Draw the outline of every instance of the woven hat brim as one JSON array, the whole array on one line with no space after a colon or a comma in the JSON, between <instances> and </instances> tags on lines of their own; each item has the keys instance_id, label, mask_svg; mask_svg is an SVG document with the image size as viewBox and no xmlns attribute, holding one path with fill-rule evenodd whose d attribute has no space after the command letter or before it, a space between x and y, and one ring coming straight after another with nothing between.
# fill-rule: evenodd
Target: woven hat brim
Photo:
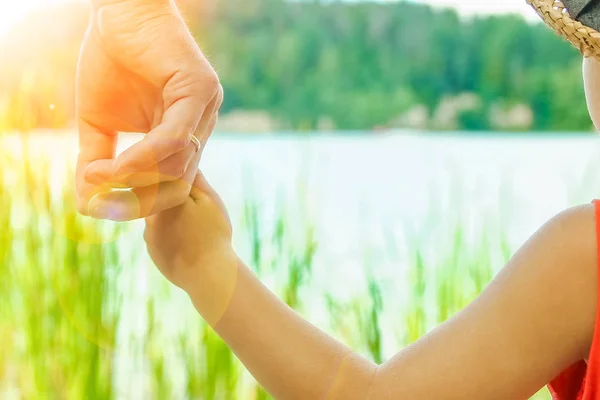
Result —
<instances>
[{"instance_id":1,"label":"woven hat brim","mask_svg":"<svg viewBox=\"0 0 600 400\"><path fill-rule=\"evenodd\" d=\"M545 23L561 36L566 39L572 44L586 57L591 57L600 62L600 33L594 29L585 25L571 17L561 0L526 0L529 5L535 10Z\"/></svg>"}]
</instances>

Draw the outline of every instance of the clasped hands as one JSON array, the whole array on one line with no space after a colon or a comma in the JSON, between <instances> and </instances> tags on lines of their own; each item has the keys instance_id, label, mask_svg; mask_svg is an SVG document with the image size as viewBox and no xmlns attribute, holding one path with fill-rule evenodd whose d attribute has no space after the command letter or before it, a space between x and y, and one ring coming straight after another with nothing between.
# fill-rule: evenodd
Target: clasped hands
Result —
<instances>
[{"instance_id":1,"label":"clasped hands","mask_svg":"<svg viewBox=\"0 0 600 400\"><path fill-rule=\"evenodd\" d=\"M199 172L198 165L203 148L215 125L219 109L223 100L223 91L216 73L197 45L174 3L167 0L94 0L90 24L82 45L78 66L77 81L77 120L79 132L79 154L76 173L76 202L79 213L97 218L118 221L127 221L147 217L183 204L190 195L191 186ZM133 132L146 134L143 139L116 157L118 132ZM199 149L192 139L192 135L198 139Z\"/></svg>"}]
</instances>

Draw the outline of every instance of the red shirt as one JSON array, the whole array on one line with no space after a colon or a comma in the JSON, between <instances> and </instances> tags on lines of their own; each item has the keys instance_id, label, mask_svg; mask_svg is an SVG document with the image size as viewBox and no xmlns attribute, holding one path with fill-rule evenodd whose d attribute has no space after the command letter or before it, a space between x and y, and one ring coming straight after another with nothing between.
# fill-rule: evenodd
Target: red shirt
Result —
<instances>
[{"instance_id":1,"label":"red shirt","mask_svg":"<svg viewBox=\"0 0 600 400\"><path fill-rule=\"evenodd\" d=\"M588 362L581 360L564 371L550 383L549 388L554 400L593 400L600 399L600 311L596 319L594 336ZM594 201L596 221L596 226L597 248L600 249L600 200ZM600 270L600 253L598 260L599 272ZM600 301L599 303L599 312L600 310Z\"/></svg>"}]
</instances>

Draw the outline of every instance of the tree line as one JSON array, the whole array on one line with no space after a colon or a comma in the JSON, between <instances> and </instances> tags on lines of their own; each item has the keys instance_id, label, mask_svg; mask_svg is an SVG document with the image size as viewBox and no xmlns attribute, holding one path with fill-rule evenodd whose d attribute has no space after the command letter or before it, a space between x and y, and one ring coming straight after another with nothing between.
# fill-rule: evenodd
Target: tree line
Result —
<instances>
[{"instance_id":1,"label":"tree line","mask_svg":"<svg viewBox=\"0 0 600 400\"><path fill-rule=\"evenodd\" d=\"M529 107L533 117L526 129L540 131L579 131L592 129L586 107L581 76L581 57L577 51L542 24L530 24L518 15L489 16L463 19L452 9L435 9L428 6L404 2L344 2L265 0L230 0L214 3L209 8L204 1L201 9L188 5L185 11L193 32L220 75L226 93L222 114L238 110L260 111L270 115L283 129L316 130L324 119L338 130L367 130L392 124L400 116L419 105L429 117L435 114L443 100L465 93L474 94L478 100L477 105L458 113L456 129L471 130L495 129L490 122L490 110L518 105ZM0 96L4 91L4 102L0 101L0 122L4 105L6 119L11 107L31 107L41 92L57 100L53 110L42 108L34 112L53 115L52 124L62 124L72 116L72 84L67 82L74 72L73 65L64 61L76 58L78 34L70 34L67 39L73 43L70 53L62 45L59 57L46 48L43 54L54 58L51 63L41 62L48 76L48 65L57 70L51 83L33 84L25 95L22 80L27 72L28 80L42 78L26 68L16 68L15 75L8 83L0 81ZM40 114L32 125L50 123ZM82 36L84 24L79 21L77 30ZM60 121L56 122L57 109L62 110ZM69 8L70 20L75 14Z\"/></svg>"}]
</instances>

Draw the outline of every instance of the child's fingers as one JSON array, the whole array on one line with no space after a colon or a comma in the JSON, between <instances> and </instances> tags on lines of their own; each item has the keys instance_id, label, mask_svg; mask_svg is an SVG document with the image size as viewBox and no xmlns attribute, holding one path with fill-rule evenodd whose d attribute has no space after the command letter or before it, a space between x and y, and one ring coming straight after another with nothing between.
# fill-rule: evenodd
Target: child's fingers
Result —
<instances>
[{"instance_id":1,"label":"child's fingers","mask_svg":"<svg viewBox=\"0 0 600 400\"><path fill-rule=\"evenodd\" d=\"M190 196L194 201L198 201L203 196L207 194L212 189L208 183L202 172L198 169L196 172L192 185L191 191L190 192Z\"/></svg>"},{"instance_id":2,"label":"child's fingers","mask_svg":"<svg viewBox=\"0 0 600 400\"><path fill-rule=\"evenodd\" d=\"M224 203L223 201L216 191L210 185L203 174L200 170L198 170L194 179L191 190L190 196L195 203L199 204L207 199L213 202L218 208L226 219L230 227L232 226L230 218Z\"/></svg>"}]
</instances>

